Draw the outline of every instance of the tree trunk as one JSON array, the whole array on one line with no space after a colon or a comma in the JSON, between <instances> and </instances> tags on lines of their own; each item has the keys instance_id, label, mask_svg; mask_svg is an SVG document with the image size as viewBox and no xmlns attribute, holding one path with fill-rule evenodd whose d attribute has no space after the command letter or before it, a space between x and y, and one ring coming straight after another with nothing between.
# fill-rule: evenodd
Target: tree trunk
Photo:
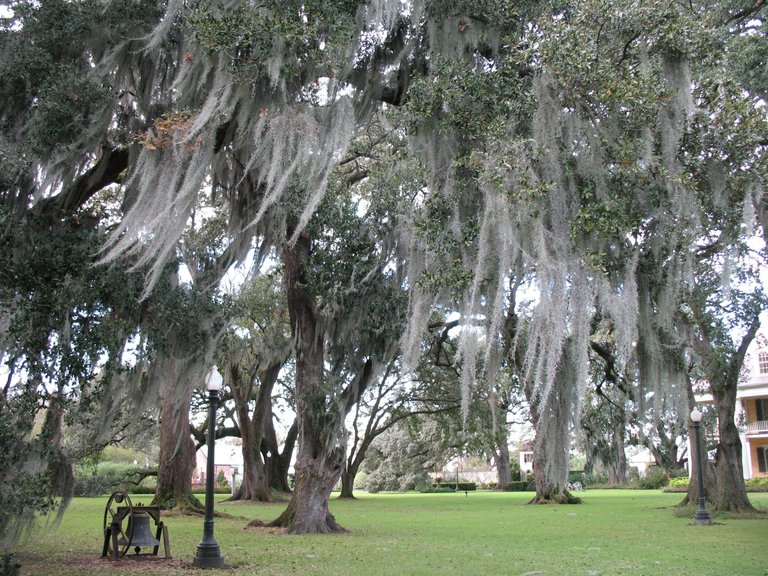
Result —
<instances>
[{"instance_id":1,"label":"tree trunk","mask_svg":"<svg viewBox=\"0 0 768 576\"><path fill-rule=\"evenodd\" d=\"M295 466L294 492L287 508L271 525L285 527L290 534L344 532L331 514L328 505L331 490L341 475L346 446L340 439L343 428L342 408L331 405L329 410L324 379L324 357L323 336L316 317L314 296L308 288L305 265L309 258L311 243L309 231L301 232L294 245L286 245L283 251L283 273L293 337L296 363L296 379L295 392L298 429L298 451Z\"/></svg>"},{"instance_id":2,"label":"tree trunk","mask_svg":"<svg viewBox=\"0 0 768 576\"><path fill-rule=\"evenodd\" d=\"M290 494L291 490L288 478L289 469L296 443L298 431L298 426L296 420L291 426L287 433L282 452L280 452L271 414L271 406L269 406L270 416L266 421L267 428L262 443L261 451L267 468L269 485L271 489Z\"/></svg>"},{"instance_id":3,"label":"tree trunk","mask_svg":"<svg viewBox=\"0 0 768 576\"><path fill-rule=\"evenodd\" d=\"M299 454L295 468L296 474L293 494L288 506L282 515L268 525L285 527L290 534L345 532L346 530L338 524L328 508L330 493L340 476L344 453L342 449L337 449L328 454L316 458L308 457L307 451L301 449L302 440L299 441Z\"/></svg>"},{"instance_id":4,"label":"tree trunk","mask_svg":"<svg viewBox=\"0 0 768 576\"><path fill-rule=\"evenodd\" d=\"M185 371L181 367L185 360L160 357L154 363L151 370L152 377L162 378L160 416L160 447L157 486L152 504L167 509L176 507L202 509L200 502L192 494L191 480L195 465L195 444L190 434L189 413L193 385L184 375Z\"/></svg>"},{"instance_id":5,"label":"tree trunk","mask_svg":"<svg viewBox=\"0 0 768 576\"><path fill-rule=\"evenodd\" d=\"M613 446L616 457L612 459L612 463L608 468L608 478L609 484L624 484L627 480L627 463L624 440L624 433L626 426L626 421L622 413L621 425L614 428L613 433Z\"/></svg>"},{"instance_id":6,"label":"tree trunk","mask_svg":"<svg viewBox=\"0 0 768 576\"><path fill-rule=\"evenodd\" d=\"M535 431L533 451L533 463L536 487L536 496L529 503L546 504L550 503L565 504L581 503L580 499L572 496L566 488L569 464L570 431L577 391L571 377L568 347L571 343L567 343L564 348L564 352L555 382L548 399L531 393L527 389Z\"/></svg>"},{"instance_id":7,"label":"tree trunk","mask_svg":"<svg viewBox=\"0 0 768 576\"><path fill-rule=\"evenodd\" d=\"M345 499L354 499L354 482L367 452L373 441L377 437L385 430L389 429L392 422L400 420L391 420L388 425L378 428L374 426L368 427L366 436L360 442L356 452L354 445L346 461L341 476L341 492L338 498Z\"/></svg>"},{"instance_id":8,"label":"tree trunk","mask_svg":"<svg viewBox=\"0 0 768 576\"><path fill-rule=\"evenodd\" d=\"M714 502L714 511L720 511L739 512L754 509L747 496L743 475L742 446L734 419L735 415L737 380L726 386L722 393L713 393L715 407L717 414L719 439L717 447L715 471L717 480L717 484Z\"/></svg>"},{"instance_id":9,"label":"tree trunk","mask_svg":"<svg viewBox=\"0 0 768 576\"><path fill-rule=\"evenodd\" d=\"M725 350L713 346L708 323L703 320L699 321L700 336L694 340L694 348L702 361L712 394L718 421L718 440L715 469L717 486L712 498L713 510L734 512L745 511L754 509L747 496L743 474L742 447L735 421L736 400L739 378L748 347L754 339L760 326L759 310L757 310L737 349ZM698 318L706 319L706 315L698 308L694 307L694 312Z\"/></svg>"},{"instance_id":10,"label":"tree trunk","mask_svg":"<svg viewBox=\"0 0 768 576\"><path fill-rule=\"evenodd\" d=\"M493 453L493 458L497 471L497 480L496 489L501 490L506 489L511 480L510 459L509 449L505 442L502 442Z\"/></svg>"},{"instance_id":11,"label":"tree trunk","mask_svg":"<svg viewBox=\"0 0 768 576\"><path fill-rule=\"evenodd\" d=\"M359 464L352 464L352 466L348 462L341 474L341 491L339 497L341 499L355 499L354 492L354 484L359 468Z\"/></svg>"},{"instance_id":12,"label":"tree trunk","mask_svg":"<svg viewBox=\"0 0 768 576\"><path fill-rule=\"evenodd\" d=\"M248 403L250 396L252 385L250 381L245 381L238 366L233 364L229 368L229 379L234 401L240 429L244 464L242 482L231 500L249 500L265 502L270 501L270 493L266 470L261 458L260 448L261 440L261 420L255 417L251 420ZM264 383L262 384L254 413L260 412L259 401L264 401L262 391ZM271 391L268 398L271 402Z\"/></svg>"}]
</instances>

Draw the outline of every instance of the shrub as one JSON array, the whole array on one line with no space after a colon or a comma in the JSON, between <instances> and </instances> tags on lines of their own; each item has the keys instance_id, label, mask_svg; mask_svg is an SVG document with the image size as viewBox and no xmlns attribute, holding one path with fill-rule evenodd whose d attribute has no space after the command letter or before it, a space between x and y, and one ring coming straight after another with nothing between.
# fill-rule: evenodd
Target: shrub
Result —
<instances>
[{"instance_id":1,"label":"shrub","mask_svg":"<svg viewBox=\"0 0 768 576\"><path fill-rule=\"evenodd\" d=\"M154 494L157 489L153 486L137 485L139 486L135 486L129 490L130 493L139 495Z\"/></svg>"},{"instance_id":2,"label":"shrub","mask_svg":"<svg viewBox=\"0 0 768 576\"><path fill-rule=\"evenodd\" d=\"M570 470L568 474L568 482L574 483L577 482L585 483L585 479L587 476L583 470Z\"/></svg>"},{"instance_id":3,"label":"shrub","mask_svg":"<svg viewBox=\"0 0 768 576\"><path fill-rule=\"evenodd\" d=\"M527 481L517 481L513 482L509 482L504 489L507 491L519 492L517 491L525 491L529 490Z\"/></svg>"},{"instance_id":4,"label":"shrub","mask_svg":"<svg viewBox=\"0 0 768 576\"><path fill-rule=\"evenodd\" d=\"M525 481L526 483L526 491L536 491L536 478L534 473L532 473L527 476Z\"/></svg>"},{"instance_id":5,"label":"shrub","mask_svg":"<svg viewBox=\"0 0 768 576\"><path fill-rule=\"evenodd\" d=\"M583 487L593 487L600 486L608 484L608 479L607 475L593 472L588 474L584 473L581 480Z\"/></svg>"},{"instance_id":6,"label":"shrub","mask_svg":"<svg viewBox=\"0 0 768 576\"><path fill-rule=\"evenodd\" d=\"M679 469L668 470L668 474L670 478L689 478L689 471L683 468L677 468Z\"/></svg>"},{"instance_id":7,"label":"shrub","mask_svg":"<svg viewBox=\"0 0 768 576\"><path fill-rule=\"evenodd\" d=\"M649 470L646 476L639 478L636 482L637 487L641 489L660 489L668 485L669 481L669 478L665 471L657 468Z\"/></svg>"},{"instance_id":8,"label":"shrub","mask_svg":"<svg viewBox=\"0 0 768 576\"><path fill-rule=\"evenodd\" d=\"M436 491L443 491L447 492L454 491L473 491L477 489L476 483L472 482L444 482L442 483L434 483L430 486Z\"/></svg>"},{"instance_id":9,"label":"shrub","mask_svg":"<svg viewBox=\"0 0 768 576\"><path fill-rule=\"evenodd\" d=\"M745 481L745 485L748 492L768 492L768 477L757 477Z\"/></svg>"},{"instance_id":10,"label":"shrub","mask_svg":"<svg viewBox=\"0 0 768 576\"><path fill-rule=\"evenodd\" d=\"M365 489L367 481L367 476L368 476L366 472L361 470L356 474L353 488L356 490L361 490Z\"/></svg>"},{"instance_id":11,"label":"shrub","mask_svg":"<svg viewBox=\"0 0 768 576\"><path fill-rule=\"evenodd\" d=\"M141 477L138 473L146 473L145 469L129 464L110 462L101 462L96 465L88 466L76 466L74 470L75 481L74 488L74 495L90 497L106 495L118 490L130 491L134 490L136 480ZM155 492L152 479L145 483L151 487L151 493Z\"/></svg>"},{"instance_id":12,"label":"shrub","mask_svg":"<svg viewBox=\"0 0 768 576\"><path fill-rule=\"evenodd\" d=\"M672 488L688 488L689 484L689 479L686 475L685 477L673 477L669 479L668 487Z\"/></svg>"},{"instance_id":13,"label":"shrub","mask_svg":"<svg viewBox=\"0 0 768 576\"><path fill-rule=\"evenodd\" d=\"M214 494L231 494L231 488L222 486L214 486ZM206 491L206 486L192 486L192 494L201 495L205 495Z\"/></svg>"}]
</instances>

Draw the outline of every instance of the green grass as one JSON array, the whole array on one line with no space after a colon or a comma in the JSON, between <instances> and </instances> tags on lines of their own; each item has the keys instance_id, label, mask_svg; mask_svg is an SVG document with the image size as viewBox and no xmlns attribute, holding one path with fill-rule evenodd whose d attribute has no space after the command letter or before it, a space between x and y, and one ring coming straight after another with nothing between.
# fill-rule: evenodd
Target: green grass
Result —
<instances>
[{"instance_id":1,"label":"green grass","mask_svg":"<svg viewBox=\"0 0 768 576\"><path fill-rule=\"evenodd\" d=\"M222 573L229 575L403 576L408 575L472 576L481 575L564 575L585 576L632 575L687 575L768 576L768 519L717 519L712 527L692 526L689 518L676 515L673 508L681 496L653 491L596 490L583 493L585 504L573 506L527 506L531 493L493 493L359 495L358 501L331 501L332 512L349 533L333 535L290 536L243 529L250 518L274 519L285 506L217 503L218 510L238 517L216 519L216 536L228 566ZM174 560L122 560L117 562L101 559L103 511L107 498L76 498L58 531L42 534L17 548L15 558L22 563L22 574L31 576L124 575L172 575L194 573L191 562L202 533L202 518L167 517ZM768 508L768 493L749 495L755 505Z\"/></svg>"}]
</instances>

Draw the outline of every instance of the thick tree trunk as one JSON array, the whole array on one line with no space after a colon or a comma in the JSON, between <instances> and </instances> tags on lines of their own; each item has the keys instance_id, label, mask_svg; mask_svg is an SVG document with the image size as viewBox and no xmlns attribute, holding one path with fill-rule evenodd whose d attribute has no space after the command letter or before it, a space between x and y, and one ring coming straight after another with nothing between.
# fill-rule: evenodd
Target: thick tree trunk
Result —
<instances>
[{"instance_id":1,"label":"thick tree trunk","mask_svg":"<svg viewBox=\"0 0 768 576\"><path fill-rule=\"evenodd\" d=\"M270 501L270 492L266 470L261 458L260 448L261 440L261 422L252 421L249 414L248 402L251 390L251 383L244 381L237 365L229 366L230 385L235 403L241 436L244 465L242 482L231 500L251 500L265 502ZM260 389L259 399L254 413L259 412L259 403L263 396Z\"/></svg>"},{"instance_id":2,"label":"thick tree trunk","mask_svg":"<svg viewBox=\"0 0 768 576\"><path fill-rule=\"evenodd\" d=\"M285 527L289 533L296 534L342 532L347 531L338 524L328 508L330 493L340 476L344 454L343 449L336 449L325 455L316 458L308 457L307 451L302 451L300 442L299 456L295 468L296 475L293 495L286 510L275 520L268 525L272 526Z\"/></svg>"},{"instance_id":3,"label":"thick tree trunk","mask_svg":"<svg viewBox=\"0 0 768 576\"><path fill-rule=\"evenodd\" d=\"M615 453L614 463L608 467L608 480L610 484L624 484L627 480L627 463L624 440L624 432L626 423L622 417L622 426L614 428L614 440L613 444Z\"/></svg>"},{"instance_id":4,"label":"thick tree trunk","mask_svg":"<svg viewBox=\"0 0 768 576\"><path fill-rule=\"evenodd\" d=\"M568 344L566 344L556 380L548 399L529 393L529 399L535 431L533 451L533 462L536 487L536 495L530 503L545 504L553 503L562 504L581 503L580 499L572 496L566 488L569 468L570 431L577 391L570 374L570 363L568 357Z\"/></svg>"},{"instance_id":5,"label":"thick tree trunk","mask_svg":"<svg viewBox=\"0 0 768 576\"><path fill-rule=\"evenodd\" d=\"M717 447L715 472L717 480L716 494L714 500L714 511L720 511L739 512L754 509L747 496L743 475L742 446L739 436L739 432L734 422L736 401L736 391L737 383L735 382L725 388L722 394L717 393L713 394L718 418L718 427L719 439Z\"/></svg>"},{"instance_id":6,"label":"thick tree trunk","mask_svg":"<svg viewBox=\"0 0 768 576\"><path fill-rule=\"evenodd\" d=\"M346 446L340 442L343 427L343 415L340 407L328 407L324 378L324 359L323 336L318 326L313 295L308 289L305 265L309 258L311 242L306 229L299 236L294 245L287 245L283 250L284 280L293 335L296 364L296 379L295 392L298 429L298 451L295 466L294 492L287 508L271 525L285 527L290 534L323 533L345 531L336 522L329 510L328 504L331 490L341 476Z\"/></svg>"},{"instance_id":7,"label":"thick tree trunk","mask_svg":"<svg viewBox=\"0 0 768 576\"><path fill-rule=\"evenodd\" d=\"M191 478L195 467L195 445L190 434L189 411L193 386L184 376L185 371L180 368L182 360L163 358L158 358L153 366L152 370L154 377L163 378L160 413L160 447L157 486L152 504L167 509L176 507L202 509L200 502L192 494Z\"/></svg>"},{"instance_id":8,"label":"thick tree trunk","mask_svg":"<svg viewBox=\"0 0 768 576\"><path fill-rule=\"evenodd\" d=\"M561 390L554 390L552 395L543 412L539 413L535 421L536 432L533 450L533 460L536 488L536 495L531 502L540 504L553 503L575 503L579 500L571 496L566 487L568 476L569 454L569 442L570 438L569 423L570 418L567 398L568 392Z\"/></svg>"},{"instance_id":9,"label":"thick tree trunk","mask_svg":"<svg viewBox=\"0 0 768 576\"><path fill-rule=\"evenodd\" d=\"M754 339L760 326L759 314L756 310L750 325L736 350L721 350L712 345L709 333L709 325L703 320L699 325L701 336L693 342L695 349L702 360L711 389L718 422L718 430L719 436L717 448L715 469L717 486L712 501L714 511L723 511L736 512L754 509L747 496L743 475L742 447L735 421L736 399L739 378L748 347ZM700 317L706 319L706 315L698 309L693 310Z\"/></svg>"},{"instance_id":10,"label":"thick tree trunk","mask_svg":"<svg viewBox=\"0 0 768 576\"><path fill-rule=\"evenodd\" d=\"M498 449L494 451L493 458L497 473L497 480L496 489L503 490L507 487L511 480L510 459L509 449L505 441L496 448Z\"/></svg>"}]
</instances>

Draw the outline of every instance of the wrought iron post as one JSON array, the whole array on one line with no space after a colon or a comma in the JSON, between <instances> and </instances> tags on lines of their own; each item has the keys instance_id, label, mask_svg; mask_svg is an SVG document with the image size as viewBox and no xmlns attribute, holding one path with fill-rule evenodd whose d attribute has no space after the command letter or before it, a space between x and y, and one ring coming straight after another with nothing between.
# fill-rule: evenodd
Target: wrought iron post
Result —
<instances>
[{"instance_id":1,"label":"wrought iron post","mask_svg":"<svg viewBox=\"0 0 768 576\"><path fill-rule=\"evenodd\" d=\"M696 454L698 483L698 508L694 516L694 525L704 525L709 526L713 524L709 513L706 509L706 500L703 473L703 467L700 434L700 422L703 416L695 407L690 415L695 431Z\"/></svg>"},{"instance_id":2,"label":"wrought iron post","mask_svg":"<svg viewBox=\"0 0 768 576\"><path fill-rule=\"evenodd\" d=\"M203 538L199 544L193 562L194 566L201 568L222 568L224 564L224 558L221 554L219 545L214 536L214 491L215 469L215 428L216 410L219 398L219 392L222 387L223 379L216 366L213 366L206 379L206 384L209 394L209 417L207 437L208 453L206 479L205 517Z\"/></svg>"}]
</instances>

